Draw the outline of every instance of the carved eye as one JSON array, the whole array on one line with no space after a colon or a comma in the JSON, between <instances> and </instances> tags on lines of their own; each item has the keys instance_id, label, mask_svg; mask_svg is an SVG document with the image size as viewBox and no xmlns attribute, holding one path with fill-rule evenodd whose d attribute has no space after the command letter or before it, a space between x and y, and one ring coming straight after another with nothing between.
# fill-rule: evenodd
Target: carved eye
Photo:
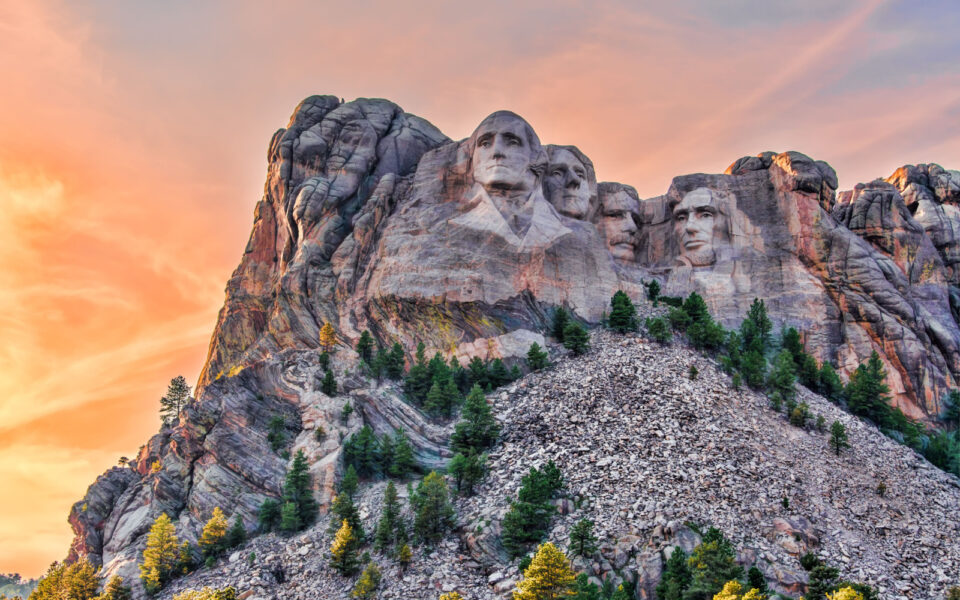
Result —
<instances>
[{"instance_id":1,"label":"carved eye","mask_svg":"<svg viewBox=\"0 0 960 600\"><path fill-rule=\"evenodd\" d=\"M561 177L563 175L563 171L561 169L557 169L553 171L552 175L557 177Z\"/></svg>"},{"instance_id":2,"label":"carved eye","mask_svg":"<svg viewBox=\"0 0 960 600\"><path fill-rule=\"evenodd\" d=\"M490 146L490 142L489 139L483 139L478 142L478 146L485 148Z\"/></svg>"},{"instance_id":3,"label":"carved eye","mask_svg":"<svg viewBox=\"0 0 960 600\"><path fill-rule=\"evenodd\" d=\"M585 178L585 173L579 169L575 171L576 175L580 178Z\"/></svg>"}]
</instances>

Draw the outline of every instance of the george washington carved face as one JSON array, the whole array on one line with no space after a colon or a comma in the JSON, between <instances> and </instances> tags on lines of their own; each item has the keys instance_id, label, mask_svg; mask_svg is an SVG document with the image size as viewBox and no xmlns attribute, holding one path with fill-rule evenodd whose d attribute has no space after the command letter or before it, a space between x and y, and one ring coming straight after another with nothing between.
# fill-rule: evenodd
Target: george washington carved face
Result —
<instances>
[{"instance_id":1,"label":"george washington carved face","mask_svg":"<svg viewBox=\"0 0 960 600\"><path fill-rule=\"evenodd\" d=\"M473 179L491 193L510 191L532 190L537 181L537 174L531 167L542 151L539 140L528 123L517 115L506 111L500 111L488 116L471 136Z\"/></svg>"},{"instance_id":2,"label":"george washington carved face","mask_svg":"<svg viewBox=\"0 0 960 600\"><path fill-rule=\"evenodd\" d=\"M727 216L721 210L721 204L710 189L702 187L689 192L671 209L675 236L680 248L680 262L696 267L712 265L716 260L715 244L722 240L726 227Z\"/></svg>"}]
</instances>

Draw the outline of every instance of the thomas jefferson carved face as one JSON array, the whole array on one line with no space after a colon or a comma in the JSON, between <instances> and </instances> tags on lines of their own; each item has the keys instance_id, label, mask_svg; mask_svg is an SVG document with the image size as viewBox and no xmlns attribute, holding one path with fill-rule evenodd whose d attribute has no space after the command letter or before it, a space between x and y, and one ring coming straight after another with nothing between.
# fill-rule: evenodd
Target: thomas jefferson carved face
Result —
<instances>
[{"instance_id":1,"label":"thomas jefferson carved face","mask_svg":"<svg viewBox=\"0 0 960 600\"><path fill-rule=\"evenodd\" d=\"M674 230L681 252L681 261L688 262L692 266L709 266L717 260L713 244L724 227L725 219L711 191L706 188L697 188L686 194L681 201L674 206L672 211Z\"/></svg>"},{"instance_id":2,"label":"thomas jefferson carved face","mask_svg":"<svg viewBox=\"0 0 960 600\"><path fill-rule=\"evenodd\" d=\"M635 261L637 238L637 223L639 219L639 202L626 191L621 189L601 196L599 218L596 219L598 227L607 244L610 253L617 259L627 261Z\"/></svg>"},{"instance_id":3,"label":"thomas jefferson carved face","mask_svg":"<svg viewBox=\"0 0 960 600\"><path fill-rule=\"evenodd\" d=\"M569 150L555 147L550 151L550 158L545 180L545 185L548 198L558 212L568 217L576 219L585 219L590 206L591 192L587 168L582 161Z\"/></svg>"},{"instance_id":4,"label":"thomas jefferson carved face","mask_svg":"<svg viewBox=\"0 0 960 600\"><path fill-rule=\"evenodd\" d=\"M506 112L499 112L491 115L484 120L473 134L472 163L474 180L481 185L489 192L500 192L514 190L531 190L537 182L537 176L531 168L531 164L540 151L539 142L532 134L530 126L520 117Z\"/></svg>"}]
</instances>

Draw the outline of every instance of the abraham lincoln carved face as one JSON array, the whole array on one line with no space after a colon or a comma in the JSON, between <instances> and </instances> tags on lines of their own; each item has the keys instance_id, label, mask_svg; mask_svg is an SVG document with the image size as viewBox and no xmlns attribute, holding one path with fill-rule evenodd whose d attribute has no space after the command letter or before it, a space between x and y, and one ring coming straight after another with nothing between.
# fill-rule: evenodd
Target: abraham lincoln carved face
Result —
<instances>
[{"instance_id":1,"label":"abraham lincoln carved face","mask_svg":"<svg viewBox=\"0 0 960 600\"><path fill-rule=\"evenodd\" d=\"M720 203L713 192L707 188L701 187L688 192L672 209L674 233L680 249L678 260L682 263L697 267L713 265L716 260L715 244L722 239L726 226L727 216L722 212Z\"/></svg>"}]
</instances>

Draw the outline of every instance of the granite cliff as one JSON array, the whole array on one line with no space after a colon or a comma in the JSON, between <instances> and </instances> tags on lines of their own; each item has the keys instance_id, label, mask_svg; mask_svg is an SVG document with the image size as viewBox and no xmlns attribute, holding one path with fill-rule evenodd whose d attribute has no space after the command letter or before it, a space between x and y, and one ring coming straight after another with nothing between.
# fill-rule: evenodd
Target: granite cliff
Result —
<instances>
[{"instance_id":1,"label":"granite cliff","mask_svg":"<svg viewBox=\"0 0 960 600\"><path fill-rule=\"evenodd\" d=\"M356 372L357 354L348 350L367 329L382 346L399 341L410 355L418 341L446 356L516 359L535 341L546 344L542 332L554 307L563 306L588 325L600 322L616 289L640 301L644 282L657 278L668 294L702 293L715 316L726 325L738 324L753 297L763 298L775 323L803 330L807 351L848 374L875 349L884 361L896 404L915 419L933 420L960 372L960 237L960 173L931 165L904 166L890 177L840 192L831 166L796 152L766 153L737 160L724 173L677 176L663 196L641 200L630 185L597 182L592 162L573 146L543 145L528 122L506 110L489 115L465 141L451 141L428 122L387 101L362 99L345 103L332 96L314 96L302 102L269 143L267 178L244 256L230 280L195 396L173 427L163 429L145 445L130 469L112 469L100 477L69 515L76 534L70 557L85 556L132 581L150 524L162 511L176 516L180 538L194 541L214 506L229 507L253 530L260 502L278 495L288 461L269 448L268 424L282 415L291 452L302 448L310 459L317 499L326 508L339 475L341 439L369 423L379 435L404 427L423 466L440 467L448 460L449 425L433 421L403 401L395 389L374 386ZM329 321L339 334L332 365L342 383L339 397L321 393L318 330ZM358 409L345 424L338 419L346 397ZM312 433L321 425L329 434L321 440Z\"/></svg>"}]
</instances>

